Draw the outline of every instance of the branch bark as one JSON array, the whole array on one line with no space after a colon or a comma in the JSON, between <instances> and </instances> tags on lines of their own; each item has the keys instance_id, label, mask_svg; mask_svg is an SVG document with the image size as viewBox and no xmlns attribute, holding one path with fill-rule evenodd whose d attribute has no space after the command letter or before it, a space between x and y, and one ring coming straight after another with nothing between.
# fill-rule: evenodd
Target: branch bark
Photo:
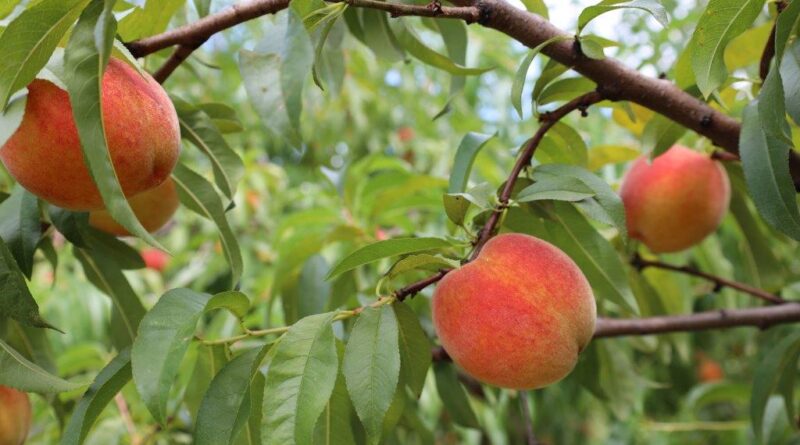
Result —
<instances>
[{"instance_id":1,"label":"branch bark","mask_svg":"<svg viewBox=\"0 0 800 445\"><path fill-rule=\"evenodd\" d=\"M756 308L711 311L677 316L664 316L636 319L620 319L600 318L597 322L594 338L602 338L639 335L649 335L678 332L688 332L749 326L764 329L777 324L800 322L800 303L788 303L786 304Z\"/></svg>"},{"instance_id":2,"label":"branch bark","mask_svg":"<svg viewBox=\"0 0 800 445\"><path fill-rule=\"evenodd\" d=\"M517 160L499 196L499 204L482 228L470 258L471 261L477 257L485 243L493 236L499 222L508 205L515 184L523 169L530 164L536 149L544 136L551 127L566 115L575 110L580 110L584 115L587 107L603 100L603 94L594 91L580 96L570 101L553 111L542 115L540 119L541 124L534 135L528 142Z\"/></svg>"},{"instance_id":3,"label":"branch bark","mask_svg":"<svg viewBox=\"0 0 800 445\"><path fill-rule=\"evenodd\" d=\"M197 21L154 36L127 43L126 46L134 57L140 58L175 45L182 45L195 48L200 46L210 37L219 32L255 18L265 15L275 13L289 6L289 0L250 0L232 6L222 11L205 17Z\"/></svg>"},{"instance_id":4,"label":"branch bark","mask_svg":"<svg viewBox=\"0 0 800 445\"><path fill-rule=\"evenodd\" d=\"M659 261L645 259L637 254L632 261L632 265L640 270L650 267L674 271L698 277L714 283L717 288L726 287L746 293L766 301L773 304L780 304L787 303L787 301L778 296L764 290L742 283L716 276L699 270L689 266L679 266L666 263Z\"/></svg>"}]
</instances>

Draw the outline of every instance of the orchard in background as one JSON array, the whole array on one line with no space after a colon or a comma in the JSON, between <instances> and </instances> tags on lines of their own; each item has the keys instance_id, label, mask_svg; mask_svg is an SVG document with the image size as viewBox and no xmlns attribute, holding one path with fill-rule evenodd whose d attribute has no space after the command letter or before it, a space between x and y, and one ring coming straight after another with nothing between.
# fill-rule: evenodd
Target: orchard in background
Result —
<instances>
[{"instance_id":1,"label":"orchard in background","mask_svg":"<svg viewBox=\"0 0 800 445\"><path fill-rule=\"evenodd\" d=\"M800 1L731 0L571 1L454 0L452 4L363 0L6 0L0 8L0 445L43 444L666 444L800 444L796 380L800 355L800 210L800 38Z\"/></svg>"}]
</instances>

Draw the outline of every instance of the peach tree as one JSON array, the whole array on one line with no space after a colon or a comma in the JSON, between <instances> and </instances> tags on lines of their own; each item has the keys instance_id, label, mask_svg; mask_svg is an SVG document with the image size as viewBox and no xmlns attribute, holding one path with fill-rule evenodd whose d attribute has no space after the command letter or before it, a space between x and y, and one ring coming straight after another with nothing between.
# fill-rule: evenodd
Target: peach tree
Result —
<instances>
[{"instance_id":1,"label":"peach tree","mask_svg":"<svg viewBox=\"0 0 800 445\"><path fill-rule=\"evenodd\" d=\"M0 444L36 443L227 444L528 443L799 444L796 382L800 345L800 263L798 259L800 168L800 0L635 0L569 1L453 0L451 4L370 0L2 0L0 9Z\"/></svg>"}]
</instances>

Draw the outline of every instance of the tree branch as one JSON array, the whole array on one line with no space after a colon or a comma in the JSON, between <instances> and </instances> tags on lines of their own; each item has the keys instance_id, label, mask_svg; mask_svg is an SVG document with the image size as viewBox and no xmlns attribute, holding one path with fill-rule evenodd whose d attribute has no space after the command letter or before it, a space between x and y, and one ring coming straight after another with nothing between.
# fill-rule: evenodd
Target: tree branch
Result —
<instances>
[{"instance_id":1,"label":"tree branch","mask_svg":"<svg viewBox=\"0 0 800 445\"><path fill-rule=\"evenodd\" d=\"M541 124L534 136L530 139L519 156L499 196L499 204L487 221L480 233L470 258L471 261L476 258L485 244L493 235L502 216L508 205L515 184L523 169L529 165L537 147L548 130L566 115L575 110L580 110L584 115L587 107L603 100L603 95L596 90L573 99L555 110L541 115L540 120Z\"/></svg>"},{"instance_id":2,"label":"tree branch","mask_svg":"<svg viewBox=\"0 0 800 445\"><path fill-rule=\"evenodd\" d=\"M777 23L777 16L785 9L786 5L785 1L780 0L775 2L777 13L775 23L773 26L762 54L760 61L760 69L759 71L761 80L765 80L769 72L771 61L775 53L775 39Z\"/></svg>"},{"instance_id":3,"label":"tree branch","mask_svg":"<svg viewBox=\"0 0 800 445\"><path fill-rule=\"evenodd\" d=\"M466 21L468 24L476 22L480 19L480 13L479 9L471 6L455 7L442 6L438 0L433 1L427 5L414 5L388 2L373 0L324 0L332 3L343 2L351 6L355 7L375 9L389 12L392 17L409 16L432 17L439 18L460 19Z\"/></svg>"},{"instance_id":4,"label":"tree branch","mask_svg":"<svg viewBox=\"0 0 800 445\"><path fill-rule=\"evenodd\" d=\"M250 0L232 6L222 11L205 17L197 21L154 36L127 43L127 47L133 56L138 58L143 57L174 45L182 45L196 48L203 44L212 35L239 24L264 15L275 13L288 7L290 0Z\"/></svg>"},{"instance_id":5,"label":"tree branch","mask_svg":"<svg viewBox=\"0 0 800 445\"><path fill-rule=\"evenodd\" d=\"M601 338L640 335L649 335L678 332L688 332L749 326L764 329L777 324L800 322L800 303L788 303L786 304L764 307L743 309L710 311L686 315L653 317L638 319L621 319L599 318L597 322L594 338Z\"/></svg>"},{"instance_id":6,"label":"tree branch","mask_svg":"<svg viewBox=\"0 0 800 445\"><path fill-rule=\"evenodd\" d=\"M780 304L787 303L787 301L778 296L764 290L742 283L716 276L699 270L689 266L678 266L658 261L645 259L636 254L632 261L632 265L638 269L642 270L648 267L658 268L682 273L705 279L715 284L715 288L719 288L726 287L740 291L774 304Z\"/></svg>"},{"instance_id":7,"label":"tree branch","mask_svg":"<svg viewBox=\"0 0 800 445\"><path fill-rule=\"evenodd\" d=\"M539 445L540 443L535 436L533 425L533 419L529 404L529 391L519 391L518 396L525 430L526 444L529 445Z\"/></svg>"},{"instance_id":8,"label":"tree branch","mask_svg":"<svg viewBox=\"0 0 800 445\"><path fill-rule=\"evenodd\" d=\"M179 45L164 64L153 75L153 77L157 82L162 83L171 75L178 66L188 58L197 47L198 46Z\"/></svg>"}]
</instances>

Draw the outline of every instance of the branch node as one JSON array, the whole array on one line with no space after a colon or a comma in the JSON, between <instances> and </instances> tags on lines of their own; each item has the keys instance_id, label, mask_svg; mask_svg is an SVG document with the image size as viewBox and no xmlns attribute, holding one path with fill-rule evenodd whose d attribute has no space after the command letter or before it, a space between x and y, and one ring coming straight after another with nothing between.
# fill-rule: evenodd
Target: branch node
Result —
<instances>
[{"instance_id":1,"label":"branch node","mask_svg":"<svg viewBox=\"0 0 800 445\"><path fill-rule=\"evenodd\" d=\"M435 17L436 16L440 15L443 13L442 4L440 0L432 0L427 6L426 4L426 8L432 11Z\"/></svg>"},{"instance_id":2,"label":"branch node","mask_svg":"<svg viewBox=\"0 0 800 445\"><path fill-rule=\"evenodd\" d=\"M707 114L702 117L700 122L700 126L704 128L707 128L711 126L713 122L713 117L711 114Z\"/></svg>"},{"instance_id":3,"label":"branch node","mask_svg":"<svg viewBox=\"0 0 800 445\"><path fill-rule=\"evenodd\" d=\"M492 17L492 10L491 6L482 0L479 0L476 6L477 6L479 12L478 17L477 23L483 26L488 26L489 23Z\"/></svg>"}]
</instances>

